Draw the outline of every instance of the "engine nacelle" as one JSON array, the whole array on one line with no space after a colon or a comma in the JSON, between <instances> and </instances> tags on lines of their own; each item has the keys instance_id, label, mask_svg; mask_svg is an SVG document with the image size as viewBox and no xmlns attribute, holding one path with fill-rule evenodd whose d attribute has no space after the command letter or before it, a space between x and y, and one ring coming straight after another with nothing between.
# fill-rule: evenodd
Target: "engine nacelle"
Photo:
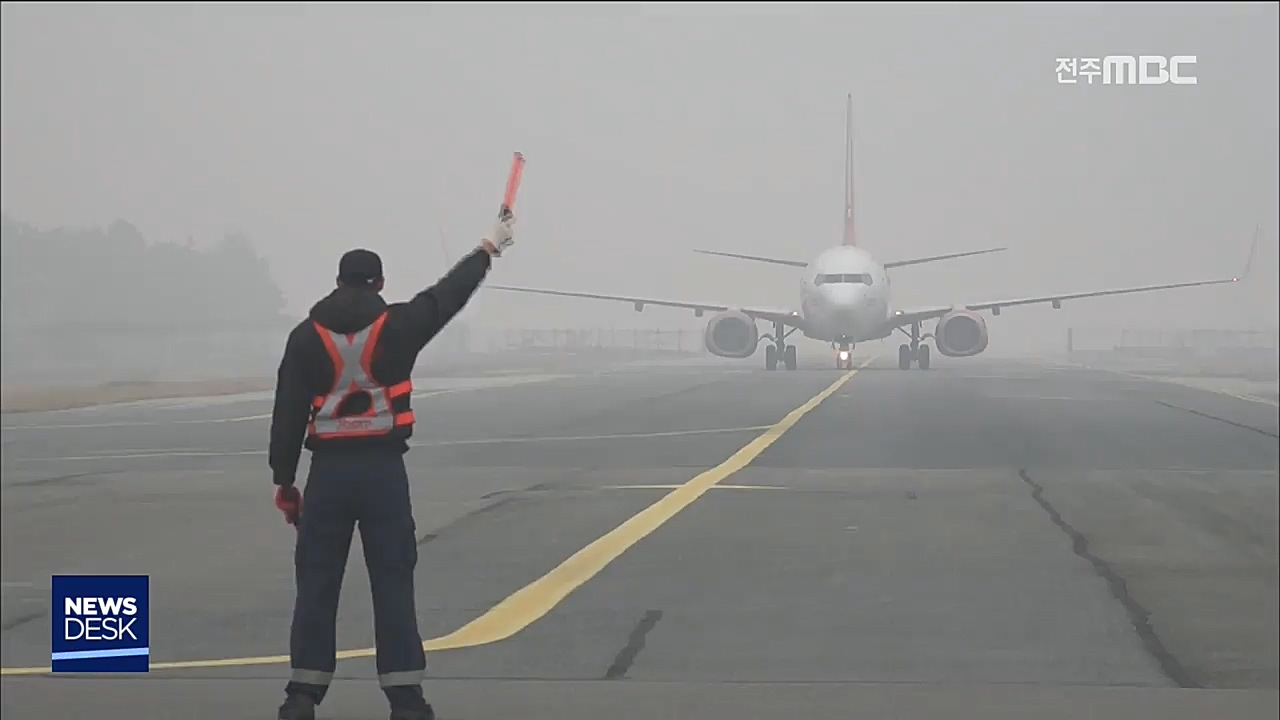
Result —
<instances>
[{"instance_id":1,"label":"engine nacelle","mask_svg":"<svg viewBox=\"0 0 1280 720\"><path fill-rule=\"evenodd\" d=\"M979 354L987 348L989 341L987 326L985 320L980 314L965 310L955 310L939 319L934 331L934 339L938 352L947 357L967 357Z\"/></svg>"},{"instance_id":2,"label":"engine nacelle","mask_svg":"<svg viewBox=\"0 0 1280 720\"><path fill-rule=\"evenodd\" d=\"M749 316L739 311L727 311L716 314L709 320L704 333L704 340L707 350L715 356L739 359L750 357L756 350L760 337L755 321Z\"/></svg>"}]
</instances>

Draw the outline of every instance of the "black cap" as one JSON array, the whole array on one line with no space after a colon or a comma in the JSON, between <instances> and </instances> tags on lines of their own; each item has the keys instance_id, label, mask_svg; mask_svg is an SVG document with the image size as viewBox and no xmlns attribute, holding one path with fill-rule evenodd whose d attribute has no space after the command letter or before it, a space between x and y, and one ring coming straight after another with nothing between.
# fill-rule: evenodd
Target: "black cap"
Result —
<instances>
[{"instance_id":1,"label":"black cap","mask_svg":"<svg viewBox=\"0 0 1280 720\"><path fill-rule=\"evenodd\" d=\"M338 278L340 282L349 285L370 285L383 278L383 273L381 258L375 252L365 249L354 249L344 254L339 262Z\"/></svg>"}]
</instances>

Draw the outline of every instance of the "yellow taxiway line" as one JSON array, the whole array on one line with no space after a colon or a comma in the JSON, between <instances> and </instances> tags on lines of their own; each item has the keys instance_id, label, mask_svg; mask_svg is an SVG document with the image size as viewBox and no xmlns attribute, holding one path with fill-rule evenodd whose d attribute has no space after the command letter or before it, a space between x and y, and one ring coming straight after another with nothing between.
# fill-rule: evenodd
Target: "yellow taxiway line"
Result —
<instances>
[{"instance_id":1,"label":"yellow taxiway line","mask_svg":"<svg viewBox=\"0 0 1280 720\"><path fill-rule=\"evenodd\" d=\"M652 533L712 488L748 465L810 412L839 389L875 358L868 358L856 368L845 372L835 382L794 410L719 465L695 476L617 527L580 550L545 575L512 594L485 613L451 633L425 641L422 646L427 652L459 649L496 643L511 637L547 614L574 590L588 581L640 540ZM264 656L151 663L150 670L236 667L289 663L289 655ZM14 667L0 669L0 676L49 674L50 667ZM375 647L338 651L338 660L376 656Z\"/></svg>"}]
</instances>

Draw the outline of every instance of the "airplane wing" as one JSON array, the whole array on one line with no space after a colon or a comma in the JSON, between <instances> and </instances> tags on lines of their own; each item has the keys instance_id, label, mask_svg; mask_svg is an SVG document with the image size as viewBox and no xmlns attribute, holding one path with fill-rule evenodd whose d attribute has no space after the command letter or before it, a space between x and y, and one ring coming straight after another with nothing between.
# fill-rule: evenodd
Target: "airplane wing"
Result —
<instances>
[{"instance_id":1,"label":"airplane wing","mask_svg":"<svg viewBox=\"0 0 1280 720\"><path fill-rule=\"evenodd\" d=\"M890 329L941 317L954 310L963 309L974 311L990 310L997 315L1003 307L1034 304L1051 303L1058 308L1063 301L1088 298L1200 286L1238 282L1239 278L1213 280L1142 286L1124 288L1002 300L998 300L960 305L935 306L898 310L890 320Z\"/></svg>"},{"instance_id":2,"label":"airplane wing","mask_svg":"<svg viewBox=\"0 0 1280 720\"><path fill-rule=\"evenodd\" d=\"M809 264L805 261L781 259L750 255L707 250L695 249L694 252L702 254L714 255L749 260L758 262L782 265L794 267L805 267Z\"/></svg>"},{"instance_id":3,"label":"airplane wing","mask_svg":"<svg viewBox=\"0 0 1280 720\"><path fill-rule=\"evenodd\" d=\"M996 248L939 255L892 261L882 264L886 268L891 268L932 262L976 255L1004 251L1008 248ZM696 253L736 258L765 263L797 267L806 267L809 263L802 261L708 250L694 249Z\"/></svg>"},{"instance_id":4,"label":"airplane wing","mask_svg":"<svg viewBox=\"0 0 1280 720\"><path fill-rule=\"evenodd\" d=\"M957 309L980 311L988 310L997 315L1003 307L1035 304L1050 303L1058 309L1064 301L1088 298L1137 293L1239 282L1248 276L1256 254L1260 227L1255 227L1248 257L1241 275L1230 278L1132 287L998 300L958 305L937 306L898 310L891 318L884 332L889 333L895 328L941 317Z\"/></svg>"},{"instance_id":5,"label":"airplane wing","mask_svg":"<svg viewBox=\"0 0 1280 720\"><path fill-rule=\"evenodd\" d=\"M702 303L673 300L559 290L491 284L485 284L484 288L507 291L567 297L586 298L631 303L637 311L642 311L645 305L652 305L688 309L694 310L696 315L700 316L707 311L716 312L738 310L751 317L772 322L779 322L792 326L801 326L804 319L796 312L778 309L742 307L710 303Z\"/></svg>"},{"instance_id":6,"label":"airplane wing","mask_svg":"<svg viewBox=\"0 0 1280 720\"><path fill-rule=\"evenodd\" d=\"M909 259L886 262L882 264L885 269L925 263L970 256L992 253L1007 250L1005 247L996 248L939 255Z\"/></svg>"}]
</instances>

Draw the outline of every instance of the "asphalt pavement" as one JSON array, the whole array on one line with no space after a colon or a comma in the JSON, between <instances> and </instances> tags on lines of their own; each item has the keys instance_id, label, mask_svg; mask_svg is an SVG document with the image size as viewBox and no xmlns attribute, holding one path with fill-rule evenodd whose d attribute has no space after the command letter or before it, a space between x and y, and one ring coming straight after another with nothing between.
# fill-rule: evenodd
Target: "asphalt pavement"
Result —
<instances>
[{"instance_id":1,"label":"asphalt pavement","mask_svg":"<svg viewBox=\"0 0 1280 720\"><path fill-rule=\"evenodd\" d=\"M430 638L428 693L441 720L646 718L1274 718L1278 713L1277 486L1280 452L1275 401L1063 364L938 358L932 371L898 371L889 352L852 373L832 369L819 357L794 372L766 372L753 360L577 372L439 378L421 383L415 401L419 421L409 459L419 541L418 604L423 637ZM4 719L181 717L198 719L272 718L286 678L294 532L274 509L265 452L270 397L263 393L4 416L2 500L3 714ZM49 577L68 573L143 573L151 576L152 673L135 676L50 675ZM339 613L339 677L319 717L350 720L387 717L374 675L371 603L357 535Z\"/></svg>"}]
</instances>

